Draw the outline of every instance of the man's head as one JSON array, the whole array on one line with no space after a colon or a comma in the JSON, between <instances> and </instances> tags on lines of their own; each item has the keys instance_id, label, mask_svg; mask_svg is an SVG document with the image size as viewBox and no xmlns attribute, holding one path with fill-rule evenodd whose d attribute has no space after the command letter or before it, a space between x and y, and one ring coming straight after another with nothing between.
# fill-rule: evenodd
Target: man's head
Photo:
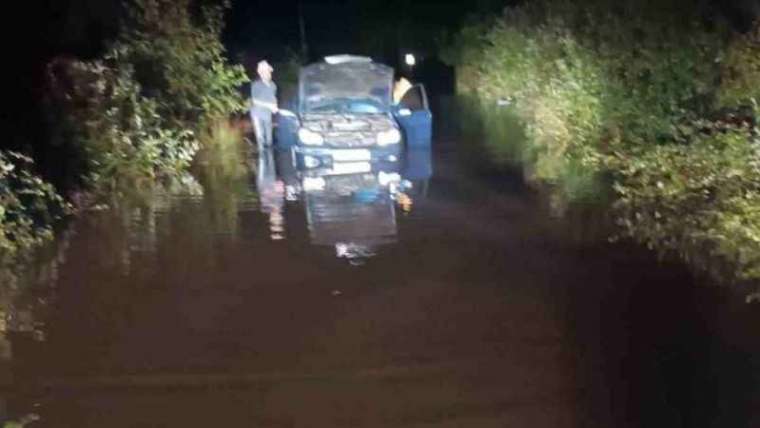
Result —
<instances>
[{"instance_id":1,"label":"man's head","mask_svg":"<svg viewBox=\"0 0 760 428\"><path fill-rule=\"evenodd\" d=\"M273 68L266 60L258 61L257 68L257 73L262 80L266 82L271 81Z\"/></svg>"}]
</instances>

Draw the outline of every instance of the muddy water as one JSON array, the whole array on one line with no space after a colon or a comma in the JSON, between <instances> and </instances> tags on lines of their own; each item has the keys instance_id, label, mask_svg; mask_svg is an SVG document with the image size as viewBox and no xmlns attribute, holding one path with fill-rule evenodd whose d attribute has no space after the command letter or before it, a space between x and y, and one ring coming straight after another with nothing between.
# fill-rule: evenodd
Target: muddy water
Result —
<instances>
[{"instance_id":1,"label":"muddy water","mask_svg":"<svg viewBox=\"0 0 760 428\"><path fill-rule=\"evenodd\" d=\"M658 262L647 252L629 245L579 238L603 223L582 215L571 220L552 218L515 177L478 175L460 161L460 144L442 137L431 150L410 152L399 168L372 172L357 164L338 176L304 176L292 170L287 156L271 152L254 162L256 171L238 183L163 196L143 208L91 213L73 224L52 270L24 301L30 328L8 335L8 359L13 378L4 394L5 413L14 418L33 413L40 418L29 427L383 427L760 427L760 339L757 334L760 312L733 292L696 281L682 266Z\"/></svg>"}]
</instances>

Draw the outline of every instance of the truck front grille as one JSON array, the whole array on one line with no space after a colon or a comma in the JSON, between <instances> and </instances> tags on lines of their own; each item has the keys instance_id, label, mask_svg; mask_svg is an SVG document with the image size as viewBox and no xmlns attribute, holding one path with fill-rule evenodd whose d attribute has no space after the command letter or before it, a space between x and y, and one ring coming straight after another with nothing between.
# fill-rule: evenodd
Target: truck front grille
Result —
<instances>
[{"instance_id":1,"label":"truck front grille","mask_svg":"<svg viewBox=\"0 0 760 428\"><path fill-rule=\"evenodd\" d=\"M325 135L325 140L326 144L335 147L347 148L358 147L367 147L375 144L375 136L366 134L354 133L335 133Z\"/></svg>"}]
</instances>

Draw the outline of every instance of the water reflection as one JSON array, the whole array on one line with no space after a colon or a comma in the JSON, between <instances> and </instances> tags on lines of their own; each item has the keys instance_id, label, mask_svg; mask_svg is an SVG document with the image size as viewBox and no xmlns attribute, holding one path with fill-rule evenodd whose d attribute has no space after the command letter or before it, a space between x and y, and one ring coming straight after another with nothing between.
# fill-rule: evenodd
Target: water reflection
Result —
<instances>
[{"instance_id":1,"label":"water reflection","mask_svg":"<svg viewBox=\"0 0 760 428\"><path fill-rule=\"evenodd\" d=\"M269 149L260 153L258 157L256 176L256 186L259 196L261 211L268 216L270 235L271 240L280 240L285 238L285 225L283 213L285 196L285 186L282 180L277 177L275 162L275 158L273 150Z\"/></svg>"},{"instance_id":2,"label":"water reflection","mask_svg":"<svg viewBox=\"0 0 760 428\"><path fill-rule=\"evenodd\" d=\"M285 239L285 202L302 204L310 242L314 245L333 248L336 257L345 259L355 265L363 264L367 259L375 255L380 247L395 243L397 239L397 211L407 214L412 211L414 199L426 197L433 170L430 147L408 150L401 162L385 164L371 164L367 162L352 162L336 163L329 168L309 169L295 167L292 151L277 151L270 149L261 153L258 158L256 179L261 211L268 216L271 240Z\"/></svg>"},{"instance_id":3,"label":"water reflection","mask_svg":"<svg viewBox=\"0 0 760 428\"><path fill-rule=\"evenodd\" d=\"M446 425L448 418L464 426L481 418L490 425L553 426L708 426L747 426L756 405L760 352L752 326L759 322L751 306L731 303L721 292L700 290L683 269L659 265L647 252L616 245L578 245L552 229L556 222L543 217L534 202L453 165L454 144L439 145L444 168L437 172L437 183L446 183L446 192L435 192L424 203L433 169L429 151L410 151L394 169L343 164L338 171L296 171L287 153L270 152L250 159L250 172L231 174L211 164L186 188L155 192L152 204L88 213L75 221L51 253L23 278L0 290L0 309L7 323L0 330L0 365L7 392L0 400L0 422L39 413L43 426L112 427L159 426L335 426L344 422L364 426ZM379 253L364 269L351 269L346 263L361 263Z\"/></svg>"},{"instance_id":4,"label":"water reflection","mask_svg":"<svg viewBox=\"0 0 760 428\"><path fill-rule=\"evenodd\" d=\"M323 246L333 246L337 257L346 259L356 264L375 254L378 247L396 242L397 229L394 202L391 193L390 182L381 182L381 175L385 178L386 172L329 176L303 179L316 183L304 187L304 201L311 244ZM392 178L399 181L397 173Z\"/></svg>"}]
</instances>

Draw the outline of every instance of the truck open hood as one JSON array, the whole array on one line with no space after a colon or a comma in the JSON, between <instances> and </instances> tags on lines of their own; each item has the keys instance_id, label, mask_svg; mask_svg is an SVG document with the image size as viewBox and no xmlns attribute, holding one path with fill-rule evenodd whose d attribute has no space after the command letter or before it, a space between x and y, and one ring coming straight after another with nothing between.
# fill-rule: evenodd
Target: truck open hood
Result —
<instances>
[{"instance_id":1,"label":"truck open hood","mask_svg":"<svg viewBox=\"0 0 760 428\"><path fill-rule=\"evenodd\" d=\"M319 106L334 100L349 99L353 100L360 99L369 100L381 110L385 112L389 111L391 103L391 94L393 79L393 68L373 62L347 62L332 64L325 62L312 64L301 69L299 80L299 108L302 113L309 113Z\"/></svg>"}]
</instances>

